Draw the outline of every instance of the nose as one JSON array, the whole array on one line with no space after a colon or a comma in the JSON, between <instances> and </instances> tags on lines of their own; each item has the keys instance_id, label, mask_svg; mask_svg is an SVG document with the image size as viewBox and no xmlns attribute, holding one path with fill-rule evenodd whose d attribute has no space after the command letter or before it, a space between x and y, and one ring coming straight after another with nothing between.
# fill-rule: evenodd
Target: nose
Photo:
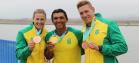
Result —
<instances>
[{"instance_id":1,"label":"nose","mask_svg":"<svg viewBox=\"0 0 139 63\"><path fill-rule=\"evenodd\" d=\"M88 16L86 15L88 14L84 13L81 15L85 18Z\"/></svg>"},{"instance_id":2,"label":"nose","mask_svg":"<svg viewBox=\"0 0 139 63\"><path fill-rule=\"evenodd\" d=\"M38 23L41 23L41 20L38 20Z\"/></svg>"},{"instance_id":3,"label":"nose","mask_svg":"<svg viewBox=\"0 0 139 63\"><path fill-rule=\"evenodd\" d=\"M62 20L59 18L58 17L57 22L60 22Z\"/></svg>"}]
</instances>

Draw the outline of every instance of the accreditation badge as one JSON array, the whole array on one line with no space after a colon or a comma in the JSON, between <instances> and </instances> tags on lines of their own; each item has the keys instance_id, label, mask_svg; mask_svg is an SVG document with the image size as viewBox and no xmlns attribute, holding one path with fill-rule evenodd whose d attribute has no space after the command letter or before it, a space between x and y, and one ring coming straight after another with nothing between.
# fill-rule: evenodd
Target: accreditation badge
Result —
<instances>
[{"instance_id":1,"label":"accreditation badge","mask_svg":"<svg viewBox=\"0 0 139 63\"><path fill-rule=\"evenodd\" d=\"M38 43L40 43L41 39L41 37L40 36L36 36L33 38L33 42Z\"/></svg>"}]
</instances>

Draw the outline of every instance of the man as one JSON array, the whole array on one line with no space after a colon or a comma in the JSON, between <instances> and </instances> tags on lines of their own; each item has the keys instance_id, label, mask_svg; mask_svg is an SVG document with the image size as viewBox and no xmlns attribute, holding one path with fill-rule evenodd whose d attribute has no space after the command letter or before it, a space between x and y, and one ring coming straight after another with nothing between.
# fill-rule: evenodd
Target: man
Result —
<instances>
[{"instance_id":1,"label":"man","mask_svg":"<svg viewBox=\"0 0 139 63\"><path fill-rule=\"evenodd\" d=\"M84 1L80 1L77 5L78 10L82 19L84 23L83 30L82 28L83 36L83 42L82 47L84 48L85 52L85 63L118 63L118 61L116 57L117 56L123 54L127 52L128 48L126 44L126 42L123 37L119 29L117 24L111 21L104 18L99 14L95 14L95 9L91 4L89 1L85 0Z\"/></svg>"},{"instance_id":2,"label":"man","mask_svg":"<svg viewBox=\"0 0 139 63\"><path fill-rule=\"evenodd\" d=\"M55 26L56 29L50 32L46 35L46 42L49 43L46 47L48 47L50 44L51 46L56 45L53 48L54 57L53 58L53 63L81 63L81 51L82 35L81 31L75 29L70 27L66 27L66 23L68 22L68 18L66 12L62 9L57 9L53 11L51 16L52 22Z\"/></svg>"},{"instance_id":3,"label":"man","mask_svg":"<svg viewBox=\"0 0 139 63\"><path fill-rule=\"evenodd\" d=\"M38 9L34 11L33 18L33 23L32 23L28 26L24 28L19 31L16 39L16 56L18 59L19 61L20 59L20 63L45 63L44 50L46 45L45 44L44 38L45 38L47 30L46 30L44 26L45 26L46 18L46 14L44 10L42 9Z\"/></svg>"}]
</instances>

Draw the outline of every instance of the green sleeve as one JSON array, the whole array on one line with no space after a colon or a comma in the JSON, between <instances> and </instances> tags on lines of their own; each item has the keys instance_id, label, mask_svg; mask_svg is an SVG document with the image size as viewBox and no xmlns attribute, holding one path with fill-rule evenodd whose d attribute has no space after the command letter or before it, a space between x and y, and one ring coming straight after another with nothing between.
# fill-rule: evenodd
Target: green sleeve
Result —
<instances>
[{"instance_id":1,"label":"green sleeve","mask_svg":"<svg viewBox=\"0 0 139 63\"><path fill-rule=\"evenodd\" d=\"M79 45L81 49L81 55L84 55L84 49L82 47L83 38L83 34L80 30L80 32L78 32L78 39Z\"/></svg>"},{"instance_id":2,"label":"green sleeve","mask_svg":"<svg viewBox=\"0 0 139 63\"><path fill-rule=\"evenodd\" d=\"M108 31L108 35L107 36L109 37L105 38L109 40L103 42L107 43L106 42L110 44L103 44L103 46L101 46L101 51L103 55L114 56L116 56L126 53L128 49L126 42L120 31L120 30L118 26L115 22L111 22L109 25Z\"/></svg>"},{"instance_id":3,"label":"green sleeve","mask_svg":"<svg viewBox=\"0 0 139 63\"><path fill-rule=\"evenodd\" d=\"M78 43L81 49L81 55L85 54L84 53L84 49L82 48L82 44L83 40L82 39L83 35L81 31L77 31L76 34L77 38L79 43Z\"/></svg>"},{"instance_id":4,"label":"green sleeve","mask_svg":"<svg viewBox=\"0 0 139 63\"><path fill-rule=\"evenodd\" d=\"M83 39L82 41L83 37L82 39L83 35L83 33L79 30L74 29L72 28L68 28L74 33L75 33L76 36L78 40L78 44L81 50L81 55L85 54L84 53L84 48L83 50L82 45Z\"/></svg>"},{"instance_id":5,"label":"green sleeve","mask_svg":"<svg viewBox=\"0 0 139 63\"><path fill-rule=\"evenodd\" d=\"M23 34L20 32L18 32L18 34L16 38L16 57L20 60L26 60L28 57L29 56L31 55L31 51L30 51L27 43L25 39L24 38Z\"/></svg>"},{"instance_id":6,"label":"green sleeve","mask_svg":"<svg viewBox=\"0 0 139 63\"><path fill-rule=\"evenodd\" d=\"M46 35L45 39L45 43L47 43L48 40L49 42L50 37L53 35L54 31L50 31L52 32L48 32Z\"/></svg>"}]
</instances>

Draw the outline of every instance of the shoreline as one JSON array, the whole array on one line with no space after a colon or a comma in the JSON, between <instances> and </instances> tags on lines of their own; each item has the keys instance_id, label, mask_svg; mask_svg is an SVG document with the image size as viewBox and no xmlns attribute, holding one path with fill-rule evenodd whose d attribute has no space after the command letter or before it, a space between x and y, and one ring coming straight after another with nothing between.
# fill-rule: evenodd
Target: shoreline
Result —
<instances>
[{"instance_id":1,"label":"shoreline","mask_svg":"<svg viewBox=\"0 0 139 63\"><path fill-rule=\"evenodd\" d=\"M0 24L4 24L17 25L26 25L32 22L32 20L30 19L12 19L14 20L10 19L0 19ZM121 26L139 26L139 20L117 20L116 22ZM69 19L67 25L82 25L83 23L83 21L82 23L80 19ZM53 25L52 21L49 19L46 21L46 25Z\"/></svg>"}]
</instances>

